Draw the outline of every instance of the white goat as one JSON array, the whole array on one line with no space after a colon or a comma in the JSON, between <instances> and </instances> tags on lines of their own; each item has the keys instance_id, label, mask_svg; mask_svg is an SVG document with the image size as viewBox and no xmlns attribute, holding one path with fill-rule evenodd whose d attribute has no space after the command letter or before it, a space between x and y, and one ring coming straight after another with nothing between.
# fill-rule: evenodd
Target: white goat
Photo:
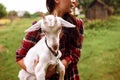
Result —
<instances>
[{"instance_id":1,"label":"white goat","mask_svg":"<svg viewBox=\"0 0 120 80\"><path fill-rule=\"evenodd\" d=\"M64 27L68 27L72 28L76 26L66 21L61 18L54 15L49 15L47 16L46 16L35 24L31 26L31 27L26 30L26 32L28 32L40 29L40 27L45 34L45 36L39 41L38 42L36 45L29 50L25 58L24 59L24 63L26 67L27 71L26 73L26 71L22 69L19 73L19 75L18 75L20 80L45 80L45 77L48 66L52 64L53 65L57 65L58 69L57 69L60 75L59 80L64 80L65 68L64 66L59 59L61 56L61 52L59 50L59 36L62 26ZM39 62L38 63L34 69L34 62L37 58Z\"/></svg>"}]
</instances>

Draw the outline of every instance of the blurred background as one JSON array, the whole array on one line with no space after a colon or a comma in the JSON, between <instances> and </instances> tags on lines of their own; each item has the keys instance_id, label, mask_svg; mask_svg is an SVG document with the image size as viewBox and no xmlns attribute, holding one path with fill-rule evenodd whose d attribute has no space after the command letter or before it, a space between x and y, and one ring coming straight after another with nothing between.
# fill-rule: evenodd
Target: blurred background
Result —
<instances>
[{"instance_id":1,"label":"blurred background","mask_svg":"<svg viewBox=\"0 0 120 80\"><path fill-rule=\"evenodd\" d=\"M84 35L85 36L84 40L82 53L78 66L79 71L81 78L81 80L120 80L120 0L76 0L75 3L76 4L72 11L73 14L84 21L84 26L85 30ZM16 63L15 58L15 54L16 50L20 47L22 39L23 39L24 35L25 35L24 30L31 26L32 22L40 19L40 13L43 13L48 14L48 13L45 6L45 0L0 0L0 80L18 80L18 73L20 69L20 68Z\"/></svg>"}]
</instances>

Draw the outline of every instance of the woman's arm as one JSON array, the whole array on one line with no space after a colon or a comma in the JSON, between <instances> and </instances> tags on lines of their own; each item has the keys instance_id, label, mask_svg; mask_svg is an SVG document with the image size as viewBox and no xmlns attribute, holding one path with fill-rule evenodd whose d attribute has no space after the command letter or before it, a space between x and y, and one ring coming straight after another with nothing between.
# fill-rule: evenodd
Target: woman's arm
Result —
<instances>
[{"instance_id":1,"label":"woman's arm","mask_svg":"<svg viewBox=\"0 0 120 80\"><path fill-rule=\"evenodd\" d=\"M37 30L35 31L26 33L26 34L23 40L22 39L22 44L20 48L16 51L16 61L19 66L25 70L26 70L26 68L24 64L23 59L26 55L29 49L35 45L37 41L41 39L42 35L41 35L39 30ZM33 24L32 25L36 23L37 22L33 22Z\"/></svg>"},{"instance_id":2,"label":"woman's arm","mask_svg":"<svg viewBox=\"0 0 120 80\"><path fill-rule=\"evenodd\" d=\"M24 64L23 59L26 55L29 49L35 45L36 43L37 31L33 31L35 32L31 32L27 33L22 42L22 44L20 48L16 51L16 61L17 63L22 69L26 70L26 68Z\"/></svg>"},{"instance_id":3,"label":"woman's arm","mask_svg":"<svg viewBox=\"0 0 120 80\"><path fill-rule=\"evenodd\" d=\"M20 67L26 71L26 65L25 67L24 62L22 58L21 60L17 61L17 63Z\"/></svg>"}]
</instances>

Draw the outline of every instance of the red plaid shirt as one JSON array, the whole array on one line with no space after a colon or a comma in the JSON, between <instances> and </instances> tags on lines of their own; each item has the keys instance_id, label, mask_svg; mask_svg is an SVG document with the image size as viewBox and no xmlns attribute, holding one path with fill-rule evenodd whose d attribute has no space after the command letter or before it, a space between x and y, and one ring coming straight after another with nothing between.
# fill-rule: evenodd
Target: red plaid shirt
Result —
<instances>
[{"instance_id":1,"label":"red plaid shirt","mask_svg":"<svg viewBox=\"0 0 120 80\"><path fill-rule=\"evenodd\" d=\"M76 19L78 26L77 24L77 29L78 27L80 35L79 37L78 44L81 44L77 46L79 47L75 47L70 50L69 53L65 53L65 48L60 49L62 53L62 55L61 59L65 59L69 64L68 68L66 70L65 76L65 80L80 80L80 77L78 73L77 64L81 55L82 44L84 36L83 37L84 29L82 20ZM34 46L34 45L45 35L41 33L41 30L37 30L32 32L27 33L25 37L22 42L22 46L16 51L16 61L18 61L24 57L26 56L26 54L30 48ZM49 80L58 80L58 74L56 74L52 76L51 79L46 79Z\"/></svg>"}]
</instances>

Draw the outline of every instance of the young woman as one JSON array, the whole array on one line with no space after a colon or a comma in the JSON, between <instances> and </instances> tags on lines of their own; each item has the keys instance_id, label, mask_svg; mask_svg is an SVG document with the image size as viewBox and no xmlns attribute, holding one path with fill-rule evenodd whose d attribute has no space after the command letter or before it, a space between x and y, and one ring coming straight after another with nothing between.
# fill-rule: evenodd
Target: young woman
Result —
<instances>
[{"instance_id":1,"label":"young woman","mask_svg":"<svg viewBox=\"0 0 120 80\"><path fill-rule=\"evenodd\" d=\"M49 13L52 14L57 13L58 16L61 17L66 20L75 25L76 25L76 28L62 28L61 34L60 37L60 49L62 53L62 57L60 58L62 62L65 67L66 71L65 75L64 80L80 80L80 78L77 67L77 64L81 55L82 44L83 40L83 32L84 34L83 22L79 19L78 19L71 14L72 2L71 0L46 0L46 5ZM16 51L16 61L20 67L24 69L25 71L26 69L26 68L24 64L23 59L25 56L28 50L36 44L42 37L43 36L44 36L41 32L40 28L39 30L38 30L31 32L26 33L26 35L22 42L22 46ZM59 75L56 72L56 66L52 66L52 65L48 68L47 72L46 77L47 80L58 80ZM37 60L36 63L37 65Z\"/></svg>"}]
</instances>

